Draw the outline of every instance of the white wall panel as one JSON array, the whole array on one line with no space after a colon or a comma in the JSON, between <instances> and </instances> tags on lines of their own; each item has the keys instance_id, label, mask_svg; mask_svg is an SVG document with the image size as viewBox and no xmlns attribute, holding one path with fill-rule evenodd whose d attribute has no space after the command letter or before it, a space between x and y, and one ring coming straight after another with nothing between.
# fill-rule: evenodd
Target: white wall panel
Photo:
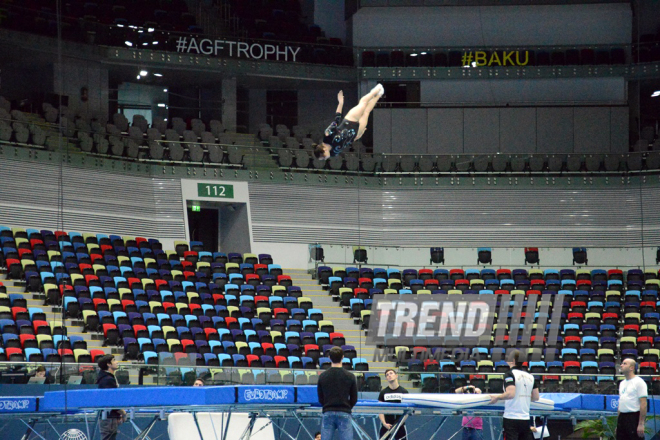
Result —
<instances>
[{"instance_id":1,"label":"white wall panel","mask_svg":"<svg viewBox=\"0 0 660 440\"><path fill-rule=\"evenodd\" d=\"M500 150L502 153L525 154L536 151L536 108L499 108L500 124L500 129L499 133L500 139Z\"/></svg>"},{"instance_id":2,"label":"white wall panel","mask_svg":"<svg viewBox=\"0 0 660 440\"><path fill-rule=\"evenodd\" d=\"M392 134L392 153L411 154L427 153L427 109L392 109L392 124L391 128Z\"/></svg>"},{"instance_id":3,"label":"white wall panel","mask_svg":"<svg viewBox=\"0 0 660 440\"><path fill-rule=\"evenodd\" d=\"M374 127L373 135L374 149L375 153L392 153L392 109L374 109L373 113Z\"/></svg>"},{"instance_id":4,"label":"white wall panel","mask_svg":"<svg viewBox=\"0 0 660 440\"><path fill-rule=\"evenodd\" d=\"M611 129L610 125L611 117L609 108L590 107L574 108L574 151L578 153L585 153L606 152L610 152Z\"/></svg>"},{"instance_id":5,"label":"white wall panel","mask_svg":"<svg viewBox=\"0 0 660 440\"><path fill-rule=\"evenodd\" d=\"M495 153L499 151L499 111L493 111L493 109L483 108L477 108L469 109L464 109L465 125L465 134L464 151L472 153L483 154Z\"/></svg>"},{"instance_id":6,"label":"white wall panel","mask_svg":"<svg viewBox=\"0 0 660 440\"><path fill-rule=\"evenodd\" d=\"M464 136L464 132L463 109L428 109L428 145L427 150L429 154L454 154L463 152Z\"/></svg>"},{"instance_id":7,"label":"white wall panel","mask_svg":"<svg viewBox=\"0 0 660 440\"><path fill-rule=\"evenodd\" d=\"M537 108L537 147L536 152L545 154L562 153L569 153L573 152L574 133L573 130L573 108L568 108L557 107L553 108Z\"/></svg>"},{"instance_id":8,"label":"white wall panel","mask_svg":"<svg viewBox=\"0 0 660 440\"><path fill-rule=\"evenodd\" d=\"M622 77L610 78L583 78L512 80L421 80L421 101L423 106L471 105L501 105L514 104L537 105L568 104L573 105L602 103L603 105L626 104L626 80Z\"/></svg>"},{"instance_id":9,"label":"white wall panel","mask_svg":"<svg viewBox=\"0 0 660 440\"><path fill-rule=\"evenodd\" d=\"M353 40L355 45L364 47L447 46L481 47L487 46L544 45L630 44L632 32L632 14L630 3L608 4L581 4L558 5L458 7L454 6L438 7L421 7L361 8L353 17Z\"/></svg>"},{"instance_id":10,"label":"white wall panel","mask_svg":"<svg viewBox=\"0 0 660 440\"><path fill-rule=\"evenodd\" d=\"M517 154L541 153L545 154L574 153L592 153L607 154L612 152L625 153L628 149L628 107L527 107L396 109L375 109L374 152L379 153L432 154L488 154L497 152Z\"/></svg>"},{"instance_id":11,"label":"white wall panel","mask_svg":"<svg viewBox=\"0 0 660 440\"><path fill-rule=\"evenodd\" d=\"M610 146L611 144L610 152L622 154L629 151L629 111L629 107L612 107L610 113L611 121Z\"/></svg>"}]
</instances>

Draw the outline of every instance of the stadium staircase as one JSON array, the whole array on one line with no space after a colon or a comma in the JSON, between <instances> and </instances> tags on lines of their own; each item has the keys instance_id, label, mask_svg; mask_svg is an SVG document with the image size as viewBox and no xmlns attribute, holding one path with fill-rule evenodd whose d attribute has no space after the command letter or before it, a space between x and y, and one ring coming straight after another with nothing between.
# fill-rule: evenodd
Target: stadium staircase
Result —
<instances>
[{"instance_id":1,"label":"stadium staircase","mask_svg":"<svg viewBox=\"0 0 660 440\"><path fill-rule=\"evenodd\" d=\"M356 349L358 356L366 359L369 363L369 372L380 373L382 387L386 386L383 373L385 369L392 368L398 371L396 363L393 359L389 361L374 361L374 352L376 347L366 345L365 333L355 321L343 309L339 303L334 301L329 292L323 289L307 270L297 269L284 269L285 273L291 276L293 285L299 286L307 297L311 298L315 308L321 309L325 320L332 321L336 331L344 334L347 345L353 345ZM407 374L400 374L399 381L402 386L412 392L421 392L421 387L414 387Z\"/></svg>"},{"instance_id":2,"label":"stadium staircase","mask_svg":"<svg viewBox=\"0 0 660 440\"><path fill-rule=\"evenodd\" d=\"M57 306L44 305L45 301L45 294L42 292L26 292L26 283L22 281L8 279L6 268L0 269L0 280L7 289L7 294L21 294L27 300L27 307L36 307L43 310L49 323L54 322L62 322L62 308ZM123 354L123 349L119 347L103 347L103 334L84 332L82 320L68 318L63 321L63 325L66 327L68 336L81 336L87 344L87 350L101 350L108 354L115 354L120 362ZM130 377L131 383L138 384L138 377L136 373L134 377Z\"/></svg>"}]
</instances>

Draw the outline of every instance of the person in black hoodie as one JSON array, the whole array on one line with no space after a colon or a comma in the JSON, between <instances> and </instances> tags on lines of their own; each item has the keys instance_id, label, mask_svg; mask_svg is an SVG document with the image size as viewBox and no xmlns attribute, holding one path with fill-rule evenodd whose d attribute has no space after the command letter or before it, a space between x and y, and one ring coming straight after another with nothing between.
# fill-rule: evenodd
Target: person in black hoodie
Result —
<instances>
[{"instance_id":1,"label":"person in black hoodie","mask_svg":"<svg viewBox=\"0 0 660 440\"><path fill-rule=\"evenodd\" d=\"M113 355L106 355L99 358L98 365L101 370L96 381L99 389L118 388L118 384L114 374L118 368L118 363ZM106 420L100 420L99 425L102 440L115 440L117 435L118 427L123 422L126 415L125 411L120 409L115 409L109 412Z\"/></svg>"},{"instance_id":2,"label":"person in black hoodie","mask_svg":"<svg viewBox=\"0 0 660 440\"><path fill-rule=\"evenodd\" d=\"M354 375L343 368L342 362L343 356L343 350L336 346L329 349L329 357L331 361L331 367L320 375L317 388L319 401L323 407L322 427L321 432L321 440L332 440L336 430L340 440L353 440L353 433L351 412L358 400L356 379Z\"/></svg>"}]
</instances>

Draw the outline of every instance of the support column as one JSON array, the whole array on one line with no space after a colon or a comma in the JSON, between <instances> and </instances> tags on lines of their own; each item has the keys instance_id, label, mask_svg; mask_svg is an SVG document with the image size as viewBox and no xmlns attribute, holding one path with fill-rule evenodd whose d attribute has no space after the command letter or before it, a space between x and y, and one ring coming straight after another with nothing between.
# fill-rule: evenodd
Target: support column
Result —
<instances>
[{"instance_id":1,"label":"support column","mask_svg":"<svg viewBox=\"0 0 660 440\"><path fill-rule=\"evenodd\" d=\"M222 96L223 100L222 111L222 122L226 130L230 132L235 132L237 124L237 82L236 78L228 78L222 80Z\"/></svg>"}]
</instances>

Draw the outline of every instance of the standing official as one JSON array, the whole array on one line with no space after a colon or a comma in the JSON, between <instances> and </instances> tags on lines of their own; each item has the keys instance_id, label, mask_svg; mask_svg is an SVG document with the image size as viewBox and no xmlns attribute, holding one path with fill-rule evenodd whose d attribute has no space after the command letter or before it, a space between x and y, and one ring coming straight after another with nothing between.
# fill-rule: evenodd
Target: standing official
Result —
<instances>
[{"instance_id":1,"label":"standing official","mask_svg":"<svg viewBox=\"0 0 660 440\"><path fill-rule=\"evenodd\" d=\"M618 416L616 434L617 440L629 440L637 438L644 438L645 424L647 409L647 399L648 395L646 381L635 375L636 367L636 361L628 358L622 361L620 369L625 378L619 385L619 397Z\"/></svg>"},{"instance_id":2,"label":"standing official","mask_svg":"<svg viewBox=\"0 0 660 440\"><path fill-rule=\"evenodd\" d=\"M538 386L535 382L534 377L530 374L521 370L522 364L520 358L521 354L519 350L512 350L507 357L507 362L511 370L504 375L504 393L497 395L491 395L491 404L501 401L505 401L505 408L503 416L503 428L505 440L533 440L533 435L530 429L530 412L531 402L539 400L540 396Z\"/></svg>"}]
</instances>

